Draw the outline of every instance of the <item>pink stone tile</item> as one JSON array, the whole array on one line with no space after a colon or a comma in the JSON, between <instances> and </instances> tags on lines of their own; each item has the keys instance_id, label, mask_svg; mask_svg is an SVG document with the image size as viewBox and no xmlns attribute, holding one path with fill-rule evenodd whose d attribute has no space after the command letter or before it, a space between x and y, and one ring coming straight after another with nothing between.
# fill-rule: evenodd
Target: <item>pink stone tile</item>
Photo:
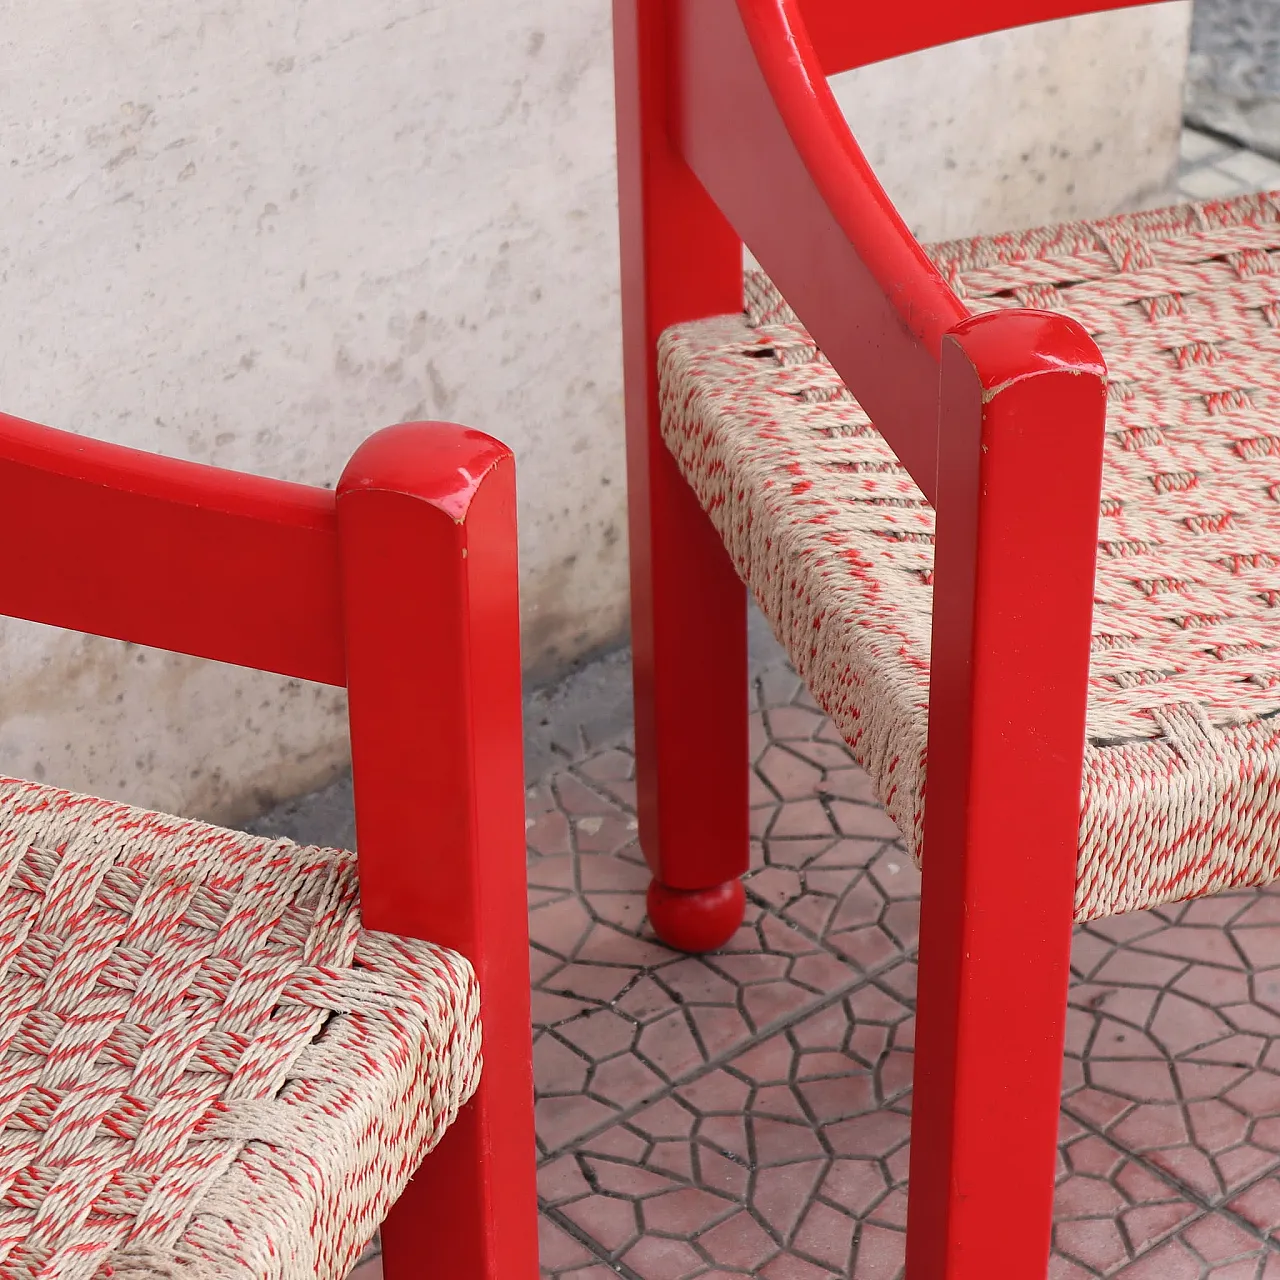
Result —
<instances>
[{"instance_id":1,"label":"pink stone tile","mask_svg":"<svg viewBox=\"0 0 1280 1280\"><path fill-rule=\"evenodd\" d=\"M611 1009L605 1008L587 1012L566 1022L556 1024L556 1035L573 1045L588 1061L598 1061L629 1049L634 1042L636 1031L634 1024Z\"/></svg>"},{"instance_id":2,"label":"pink stone tile","mask_svg":"<svg viewBox=\"0 0 1280 1280\"><path fill-rule=\"evenodd\" d=\"M1135 949L1181 959L1212 964L1238 970L1243 967L1241 955L1233 944L1230 935L1221 928L1202 925L1193 927L1175 925L1137 940L1132 944Z\"/></svg>"},{"instance_id":3,"label":"pink stone tile","mask_svg":"<svg viewBox=\"0 0 1280 1280\"><path fill-rule=\"evenodd\" d=\"M528 877L531 886L549 891L559 891L560 896L570 896L574 890L575 858L569 851L530 859Z\"/></svg>"},{"instance_id":4,"label":"pink stone tile","mask_svg":"<svg viewBox=\"0 0 1280 1280\"><path fill-rule=\"evenodd\" d=\"M852 1257L854 1237L858 1225L848 1215L820 1201L811 1205L793 1239L793 1247L796 1252L825 1266L838 1273L847 1273Z\"/></svg>"},{"instance_id":5,"label":"pink stone tile","mask_svg":"<svg viewBox=\"0 0 1280 1280\"><path fill-rule=\"evenodd\" d=\"M591 1070L588 1088L592 1096L626 1110L654 1096L662 1090L666 1082L634 1054L622 1054L598 1064Z\"/></svg>"},{"instance_id":6,"label":"pink stone tile","mask_svg":"<svg viewBox=\"0 0 1280 1280\"><path fill-rule=\"evenodd\" d=\"M619 966L574 964L562 964L555 975L554 981L544 980L543 989L585 1001L610 1003L627 990L634 981L634 968Z\"/></svg>"},{"instance_id":7,"label":"pink stone tile","mask_svg":"<svg viewBox=\"0 0 1280 1280\"><path fill-rule=\"evenodd\" d=\"M873 1223L863 1225L860 1233L853 1267L850 1274L852 1280L896 1280L901 1277L905 1261L905 1232Z\"/></svg>"},{"instance_id":8,"label":"pink stone tile","mask_svg":"<svg viewBox=\"0 0 1280 1280\"><path fill-rule=\"evenodd\" d=\"M610 1253L624 1250L638 1235L636 1205L628 1199L604 1195L588 1195L562 1207L561 1213L595 1243Z\"/></svg>"},{"instance_id":9,"label":"pink stone tile","mask_svg":"<svg viewBox=\"0 0 1280 1280\"><path fill-rule=\"evenodd\" d=\"M634 758L631 753L618 749L605 749L589 756L584 760L577 764L577 771L586 778L598 784L630 779L634 777Z\"/></svg>"},{"instance_id":10,"label":"pink stone tile","mask_svg":"<svg viewBox=\"0 0 1280 1280\"><path fill-rule=\"evenodd\" d=\"M834 825L825 805L816 798L796 801L779 807L766 833L772 839L795 838L812 839L841 834L858 834L842 831Z\"/></svg>"},{"instance_id":11,"label":"pink stone tile","mask_svg":"<svg viewBox=\"0 0 1280 1280\"><path fill-rule=\"evenodd\" d=\"M751 1275L779 1251L765 1229L753 1215L743 1209L699 1236L698 1242L714 1263Z\"/></svg>"},{"instance_id":12,"label":"pink stone tile","mask_svg":"<svg viewBox=\"0 0 1280 1280\"><path fill-rule=\"evenodd\" d=\"M804 1260L792 1254L779 1254L757 1272L766 1280L831 1280L835 1273Z\"/></svg>"},{"instance_id":13,"label":"pink stone tile","mask_svg":"<svg viewBox=\"0 0 1280 1280\"><path fill-rule=\"evenodd\" d=\"M1184 961L1165 956L1141 952L1128 948L1117 948L1093 973L1093 981L1106 984L1139 985L1161 988L1173 982L1187 967Z\"/></svg>"},{"instance_id":14,"label":"pink stone tile","mask_svg":"<svg viewBox=\"0 0 1280 1280\"><path fill-rule=\"evenodd\" d=\"M1055 1228L1054 1239L1057 1250L1085 1267L1087 1271L1105 1274L1114 1271L1128 1259L1128 1252L1119 1222L1105 1217L1059 1221Z\"/></svg>"},{"instance_id":15,"label":"pink stone tile","mask_svg":"<svg viewBox=\"0 0 1280 1280\"><path fill-rule=\"evenodd\" d=\"M778 866L767 866L748 876L747 883L753 896L771 909L781 910L804 896L806 887L812 880L812 876L802 879L799 870ZM822 929L819 923L815 931Z\"/></svg>"},{"instance_id":16,"label":"pink stone tile","mask_svg":"<svg viewBox=\"0 0 1280 1280\"><path fill-rule=\"evenodd\" d=\"M532 851L543 856L568 853L570 848L570 832L568 820L564 813L556 809L527 820L526 827L526 841Z\"/></svg>"},{"instance_id":17,"label":"pink stone tile","mask_svg":"<svg viewBox=\"0 0 1280 1280\"><path fill-rule=\"evenodd\" d=\"M788 665L780 663L772 666L761 672L753 683L757 704L762 708L783 706L791 703L801 696L804 687L802 682Z\"/></svg>"},{"instance_id":18,"label":"pink stone tile","mask_svg":"<svg viewBox=\"0 0 1280 1280\"><path fill-rule=\"evenodd\" d=\"M1280 940L1277 929L1271 925L1247 927L1238 925L1230 930L1232 936L1244 955L1247 964L1256 971L1267 970L1280 966Z\"/></svg>"},{"instance_id":19,"label":"pink stone tile","mask_svg":"<svg viewBox=\"0 0 1280 1280\"><path fill-rule=\"evenodd\" d=\"M531 923L536 961L535 1019L555 1034L540 1052L539 1079L546 1095L579 1087L596 1103L622 1113L673 1082L694 1077L711 1061L743 1048L771 1025L784 1023L843 988L856 986L859 973L823 940L823 926L850 887L847 875L831 885L829 897L809 891L803 877L804 859L828 851L832 840L804 849L798 864L772 863L766 851L756 873L747 923L722 955L694 958L678 956L657 944L648 933L642 896L648 878L633 842L607 853L586 853L585 846L612 823L624 829L632 819L613 799L598 792L604 781L625 771L624 753L612 752L607 759L578 766L579 777L554 778L548 791L557 807L534 820L549 830L551 812L564 812L576 848L578 893L532 904ZM823 770L779 747L760 763L763 770L791 792L806 788L810 799ZM800 921L783 921L769 911L820 901L818 913L800 911ZM586 1084L581 1082L581 1065L556 1047L565 1044L581 1057L587 1068ZM557 1134L581 1134L557 1115ZM813 712L801 709L800 721L813 722ZM888 935L882 930L876 948L882 953Z\"/></svg>"},{"instance_id":20,"label":"pink stone tile","mask_svg":"<svg viewBox=\"0 0 1280 1280\"><path fill-rule=\"evenodd\" d=\"M540 1095L563 1094L575 1094L581 1092L586 1082L590 1062L552 1034L544 1032L535 1038L533 1057L535 1085Z\"/></svg>"},{"instance_id":21,"label":"pink stone tile","mask_svg":"<svg viewBox=\"0 0 1280 1280\"><path fill-rule=\"evenodd\" d=\"M609 1121L615 1111L602 1103L584 1095L539 1098L534 1108L539 1143L546 1152L561 1151Z\"/></svg>"},{"instance_id":22,"label":"pink stone tile","mask_svg":"<svg viewBox=\"0 0 1280 1280\"><path fill-rule=\"evenodd\" d=\"M760 776L778 798L785 801L811 799L819 793L824 773L820 767L782 746L769 745L754 766Z\"/></svg>"},{"instance_id":23,"label":"pink stone tile","mask_svg":"<svg viewBox=\"0 0 1280 1280\"><path fill-rule=\"evenodd\" d=\"M1181 1233L1181 1238L1208 1264L1217 1265L1256 1255L1259 1251L1259 1243L1255 1235L1224 1214L1206 1214L1196 1220Z\"/></svg>"},{"instance_id":24,"label":"pink stone tile","mask_svg":"<svg viewBox=\"0 0 1280 1280\"><path fill-rule=\"evenodd\" d=\"M530 927L531 941L547 951L566 959L572 956L591 928L591 918L585 904L576 898L570 897L538 908L530 912Z\"/></svg>"},{"instance_id":25,"label":"pink stone tile","mask_svg":"<svg viewBox=\"0 0 1280 1280\"><path fill-rule=\"evenodd\" d=\"M1206 1005L1174 992L1167 992L1158 1003L1157 1010L1150 1024L1151 1033L1174 1058L1191 1050L1222 1040L1234 1030L1216 1011Z\"/></svg>"},{"instance_id":26,"label":"pink stone tile","mask_svg":"<svg viewBox=\"0 0 1280 1280\"><path fill-rule=\"evenodd\" d=\"M1273 1176L1262 1179L1231 1199L1229 1206L1233 1212L1261 1233L1274 1237L1280 1236L1280 1177Z\"/></svg>"},{"instance_id":27,"label":"pink stone tile","mask_svg":"<svg viewBox=\"0 0 1280 1280\"><path fill-rule=\"evenodd\" d=\"M829 801L827 805L838 832L843 836L868 839L899 840L901 833L882 808L873 804L859 804L837 799Z\"/></svg>"},{"instance_id":28,"label":"pink stone tile","mask_svg":"<svg viewBox=\"0 0 1280 1280\"><path fill-rule=\"evenodd\" d=\"M1201 1280L1204 1274L1202 1262L1186 1244L1179 1240L1172 1240L1148 1253L1136 1261L1113 1273L1121 1280Z\"/></svg>"},{"instance_id":29,"label":"pink stone tile","mask_svg":"<svg viewBox=\"0 0 1280 1280\"><path fill-rule=\"evenodd\" d=\"M542 1202L553 1206L563 1201L570 1200L589 1193L591 1189L575 1157L565 1155L543 1163L538 1170L538 1193Z\"/></svg>"},{"instance_id":30,"label":"pink stone tile","mask_svg":"<svg viewBox=\"0 0 1280 1280\"><path fill-rule=\"evenodd\" d=\"M578 874L582 889L588 893L629 892L646 891L651 874L642 863L634 862L622 857L596 856L583 856L578 859Z\"/></svg>"},{"instance_id":31,"label":"pink stone tile","mask_svg":"<svg viewBox=\"0 0 1280 1280\"><path fill-rule=\"evenodd\" d=\"M668 1080L674 1080L687 1076L703 1065L704 1057L699 1043L682 1010L675 1009L667 1016L647 1025L640 1034L637 1049L649 1063Z\"/></svg>"},{"instance_id":32,"label":"pink stone tile","mask_svg":"<svg viewBox=\"0 0 1280 1280\"><path fill-rule=\"evenodd\" d=\"M818 710L792 705L770 707L765 713L765 722L771 737L778 741L814 738L827 720Z\"/></svg>"},{"instance_id":33,"label":"pink stone tile","mask_svg":"<svg viewBox=\"0 0 1280 1280\"><path fill-rule=\"evenodd\" d=\"M544 1213L539 1222L539 1248L541 1265L544 1271L557 1272L591 1263L595 1256L578 1240L571 1235L561 1226Z\"/></svg>"},{"instance_id":34,"label":"pink stone tile","mask_svg":"<svg viewBox=\"0 0 1280 1280\"><path fill-rule=\"evenodd\" d=\"M706 1269L701 1255L687 1242L645 1234L620 1260L641 1280L680 1280L697 1275Z\"/></svg>"},{"instance_id":35,"label":"pink stone tile","mask_svg":"<svg viewBox=\"0 0 1280 1280\"><path fill-rule=\"evenodd\" d=\"M647 1198L642 1205L643 1222L646 1230L659 1234L689 1238L695 1237L739 1210L732 1198L695 1187L685 1187Z\"/></svg>"},{"instance_id":36,"label":"pink stone tile","mask_svg":"<svg viewBox=\"0 0 1280 1280\"><path fill-rule=\"evenodd\" d=\"M830 738L820 737L812 741L804 741L794 740L789 743L791 749L805 758L831 771L854 766L854 760L846 744L833 729Z\"/></svg>"},{"instance_id":37,"label":"pink stone tile","mask_svg":"<svg viewBox=\"0 0 1280 1280\"><path fill-rule=\"evenodd\" d=\"M590 1004L535 987L532 993L532 1016L535 1027L559 1026L590 1011ZM548 985L554 986L554 981Z\"/></svg>"},{"instance_id":38,"label":"pink stone tile","mask_svg":"<svg viewBox=\"0 0 1280 1280\"><path fill-rule=\"evenodd\" d=\"M823 1179L829 1162L824 1159L814 1159L759 1169L756 1175L752 1202L754 1211L770 1230L784 1238L789 1237L805 1214Z\"/></svg>"},{"instance_id":39,"label":"pink stone tile","mask_svg":"<svg viewBox=\"0 0 1280 1280\"><path fill-rule=\"evenodd\" d=\"M639 1198L655 1193L669 1192L679 1189L680 1184L667 1175L617 1160L602 1158L591 1158L584 1161L596 1185L604 1192L617 1195Z\"/></svg>"},{"instance_id":40,"label":"pink stone tile","mask_svg":"<svg viewBox=\"0 0 1280 1280\"><path fill-rule=\"evenodd\" d=\"M838 762L826 768L819 790L821 797L829 799L840 799L855 803L878 804L869 775L860 766L842 767Z\"/></svg>"}]
</instances>

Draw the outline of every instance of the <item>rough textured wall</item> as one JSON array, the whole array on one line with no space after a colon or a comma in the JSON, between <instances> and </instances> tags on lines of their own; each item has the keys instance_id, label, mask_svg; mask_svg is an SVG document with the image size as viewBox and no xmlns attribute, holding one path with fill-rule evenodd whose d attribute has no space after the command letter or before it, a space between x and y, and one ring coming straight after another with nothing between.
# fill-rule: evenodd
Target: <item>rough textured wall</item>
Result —
<instances>
[{"instance_id":1,"label":"rough textured wall","mask_svg":"<svg viewBox=\"0 0 1280 1280\"><path fill-rule=\"evenodd\" d=\"M915 232L927 240L1027 227L1078 216L1094 216L1172 199L1191 6L1180 1L1093 15L998 33L860 70L837 81L837 96L878 175Z\"/></svg>"},{"instance_id":2,"label":"rough textured wall","mask_svg":"<svg viewBox=\"0 0 1280 1280\"><path fill-rule=\"evenodd\" d=\"M362 435L390 421L450 417L502 435L519 451L526 650L531 673L542 677L623 634L626 586L609 6L600 0L371 0L358 6L331 0L49 0L10 8L0 32L0 404L7 412L128 444L312 483L331 482ZM843 90L868 148L917 227L937 235L1140 199L1172 165L1185 5L1100 20L1071 37L1031 31L859 73ZM0 628L0 768L189 812L232 818L324 780L345 755L341 698L327 691L10 623ZM1027 137L1046 124L1060 141L1022 157ZM1124 129L1116 127L1114 85L1126 94ZM164 590L164 584L123 583L121 590Z\"/></svg>"}]
</instances>

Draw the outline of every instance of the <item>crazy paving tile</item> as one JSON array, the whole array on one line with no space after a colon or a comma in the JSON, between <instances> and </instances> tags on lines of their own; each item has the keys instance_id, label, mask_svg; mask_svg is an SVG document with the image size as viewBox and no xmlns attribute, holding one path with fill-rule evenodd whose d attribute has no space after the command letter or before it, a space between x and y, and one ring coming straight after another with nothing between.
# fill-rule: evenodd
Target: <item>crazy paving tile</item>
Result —
<instances>
[{"instance_id":1,"label":"crazy paving tile","mask_svg":"<svg viewBox=\"0 0 1280 1280\"><path fill-rule=\"evenodd\" d=\"M648 875L635 840L633 757L625 743L567 758L528 793L528 831L543 1274L561 1280L716 1280L755 1274L767 1280L902 1280L920 877L841 741L791 671L778 664L755 680L752 716L752 842L746 922L723 952L683 957L655 941L643 916ZM1280 889L1264 889L1095 922L1075 930L1051 1280L1280 1280ZM374 1257L356 1272L357 1280L382 1280Z\"/></svg>"},{"instance_id":2,"label":"crazy paving tile","mask_svg":"<svg viewBox=\"0 0 1280 1280\"><path fill-rule=\"evenodd\" d=\"M781 665L757 679L753 714L752 849L746 924L721 954L697 958L677 956L652 939L642 913L648 875L635 842L633 759L624 745L571 761L530 794L529 836L545 1272L654 1280L759 1275L769 1280L889 1280L902 1274L920 877L844 746L793 674ZM1051 1279L1280 1280L1280 1254L1267 1237L1280 1228L1280 966L1280 893L1261 890L1097 922L1076 931Z\"/></svg>"},{"instance_id":3,"label":"crazy paving tile","mask_svg":"<svg viewBox=\"0 0 1280 1280\"><path fill-rule=\"evenodd\" d=\"M1216 1206L1280 1167L1280 1047L1273 1038L1280 1029L1280 1016L1272 1008L1280 983L1280 933L1273 922L1280 918L1280 895L1270 889L1233 894L1098 922L1076 931L1077 982L1072 987L1064 1105L1066 1110L1189 1189L1207 1206ZM1272 1196L1271 1208L1280 1223L1280 1197Z\"/></svg>"},{"instance_id":4,"label":"crazy paving tile","mask_svg":"<svg viewBox=\"0 0 1280 1280\"><path fill-rule=\"evenodd\" d=\"M817 1280L823 1276L890 1277L902 1273L910 1102L911 1010L892 985L872 980L829 1007L803 1017L557 1158L544 1169L545 1215L589 1238L622 1273L646 1280L684 1280L708 1274L761 1275L773 1280ZM1116 1276L1153 1245L1187 1235L1204 1213L1186 1194L1102 1137L1068 1120L1064 1124L1056 1216L1057 1274L1062 1277ZM1249 1247L1258 1255L1263 1243L1249 1235Z\"/></svg>"},{"instance_id":5,"label":"crazy paving tile","mask_svg":"<svg viewBox=\"0 0 1280 1280\"><path fill-rule=\"evenodd\" d=\"M547 1155L566 1149L596 1130L892 963L914 942L914 916L903 907L918 885L909 861L890 846L892 835L842 745L822 738L829 725L811 706L795 678L784 670L761 682L756 738L760 761L753 790L754 840L745 925L719 954L697 958L672 953L651 937L644 916L644 893L649 877L635 839L631 756L615 748L558 773L530 792L528 825L534 982L535 1052L540 1149Z\"/></svg>"}]
</instances>

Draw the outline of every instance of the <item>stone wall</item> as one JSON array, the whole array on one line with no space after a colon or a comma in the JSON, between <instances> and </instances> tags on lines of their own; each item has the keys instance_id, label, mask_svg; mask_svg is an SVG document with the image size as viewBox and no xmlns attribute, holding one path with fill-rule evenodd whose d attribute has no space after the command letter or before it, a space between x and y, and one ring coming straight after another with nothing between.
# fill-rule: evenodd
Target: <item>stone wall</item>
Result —
<instances>
[{"instance_id":1,"label":"stone wall","mask_svg":"<svg viewBox=\"0 0 1280 1280\"><path fill-rule=\"evenodd\" d=\"M625 634L626 564L609 6L601 0L307 0L47 0L9 8L0 30L0 403L12 414L135 446L312 483L331 482L361 437L384 424L411 418L451 417L503 436L519 451L526 655L531 678L546 679ZM994 37L864 70L843 79L838 90L887 186L923 235L950 235L1120 207L1152 198L1173 169L1188 14L1182 2ZM335 693L18 624L0 625L0 769L193 813L232 819L324 781L345 759L342 700Z\"/></svg>"}]
</instances>

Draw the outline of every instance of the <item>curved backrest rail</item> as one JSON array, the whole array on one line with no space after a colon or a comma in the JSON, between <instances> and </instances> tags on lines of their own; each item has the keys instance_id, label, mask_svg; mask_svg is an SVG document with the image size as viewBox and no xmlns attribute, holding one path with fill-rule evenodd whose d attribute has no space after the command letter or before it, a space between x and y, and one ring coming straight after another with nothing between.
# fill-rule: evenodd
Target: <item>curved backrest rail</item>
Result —
<instances>
[{"instance_id":1,"label":"curved backrest rail","mask_svg":"<svg viewBox=\"0 0 1280 1280\"><path fill-rule=\"evenodd\" d=\"M1158 0L964 0L915 0L895 5L854 3L849 0L800 0L799 6L824 74L830 75L919 50L998 31L1083 14L1136 7Z\"/></svg>"},{"instance_id":2,"label":"curved backrest rail","mask_svg":"<svg viewBox=\"0 0 1280 1280\"><path fill-rule=\"evenodd\" d=\"M335 498L328 491L148 454L0 415L0 543L7 553L0 577L0 614L333 685L346 685Z\"/></svg>"},{"instance_id":3,"label":"curved backrest rail","mask_svg":"<svg viewBox=\"0 0 1280 1280\"><path fill-rule=\"evenodd\" d=\"M672 131L687 163L779 289L931 502L936 491L938 375L942 336L969 314L908 231L859 150L827 85L796 0L676 0Z\"/></svg>"}]
</instances>

